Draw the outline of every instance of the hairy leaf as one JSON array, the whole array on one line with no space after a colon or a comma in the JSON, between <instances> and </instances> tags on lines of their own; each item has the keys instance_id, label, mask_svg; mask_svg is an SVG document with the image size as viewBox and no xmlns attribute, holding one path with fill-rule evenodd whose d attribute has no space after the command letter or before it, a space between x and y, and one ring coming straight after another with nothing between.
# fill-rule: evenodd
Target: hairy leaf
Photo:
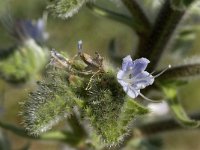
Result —
<instances>
[{"instance_id":1,"label":"hairy leaf","mask_svg":"<svg viewBox=\"0 0 200 150\"><path fill-rule=\"evenodd\" d=\"M75 97L69 88L68 84L66 81L66 76L65 72L60 72L55 70L55 71L49 73L47 77L44 81L40 82L38 82L38 87L36 91L32 93L30 93L29 99L23 103L22 104L22 109L23 109L22 113L24 120L24 124L27 130L32 134L40 134L50 129L61 120L69 116L74 105L74 97Z\"/></svg>"},{"instance_id":2,"label":"hairy leaf","mask_svg":"<svg viewBox=\"0 0 200 150\"><path fill-rule=\"evenodd\" d=\"M85 109L84 107L86 117L91 123L92 127L101 138L101 139L105 144L114 145L120 142L128 132L130 125L135 118L140 115L146 114L149 111L131 99L126 97L124 92L122 88L118 83L116 78L112 72L108 72L97 78L91 83L91 88L88 92L83 98L85 102Z\"/></svg>"}]
</instances>

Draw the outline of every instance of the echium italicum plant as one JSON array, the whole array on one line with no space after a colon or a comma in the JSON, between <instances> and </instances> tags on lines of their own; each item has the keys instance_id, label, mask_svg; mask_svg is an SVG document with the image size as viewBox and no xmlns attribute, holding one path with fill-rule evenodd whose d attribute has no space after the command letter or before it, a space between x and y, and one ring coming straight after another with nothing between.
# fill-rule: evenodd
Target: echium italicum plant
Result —
<instances>
[{"instance_id":1,"label":"echium italicum plant","mask_svg":"<svg viewBox=\"0 0 200 150\"><path fill-rule=\"evenodd\" d=\"M190 24L190 31L184 27L184 22L187 18L188 11L197 5L198 1L192 0L157 0L151 3L157 3L157 12L151 11L148 16L145 11L147 0L118 0L111 2L121 4L129 11L129 15L111 11L101 6L98 0L51 0L47 6L47 10L56 16L65 19L72 17L83 7L87 7L95 13L122 23L132 28L138 36L139 41L137 50L124 57L111 54L112 59L123 63L119 69L115 68L97 52L93 54L86 54L82 45L82 40L78 41L77 55L70 56L52 49L49 53L51 58L46 66L44 80L38 81L36 90L30 93L28 100L21 102L23 123L28 133L27 137L43 139L52 139L62 141L77 148L94 149L122 149L125 144L132 136L131 132L135 128L141 129L142 132L149 131L143 126L136 121L152 111L146 106L146 102L150 102L160 103L165 100L173 113L174 118L178 123L184 127L193 128L199 126L199 121L191 119L182 107L178 99L177 88L182 85L188 83L188 78L199 75L200 69L200 65L198 61L193 63L176 66L171 67L170 63L162 70L156 70L163 53L167 50L172 49L179 50L184 48L180 46L184 42L189 42L182 38L188 34L194 34L196 28ZM62 120L66 120L70 130L64 130L48 131L55 125ZM163 94L161 100L153 100L145 95L152 90L156 90ZM161 129L162 123L157 130ZM174 38L174 33L178 35ZM171 40L174 41L170 46ZM179 42L181 44L175 45ZM152 124L149 128L153 127Z\"/></svg>"}]
</instances>

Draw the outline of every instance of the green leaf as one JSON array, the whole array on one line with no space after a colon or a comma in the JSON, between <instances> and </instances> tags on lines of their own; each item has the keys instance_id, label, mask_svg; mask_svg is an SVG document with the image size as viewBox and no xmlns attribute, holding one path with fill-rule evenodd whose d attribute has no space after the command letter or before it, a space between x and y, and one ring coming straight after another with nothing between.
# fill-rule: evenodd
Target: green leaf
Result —
<instances>
[{"instance_id":1,"label":"green leaf","mask_svg":"<svg viewBox=\"0 0 200 150\"><path fill-rule=\"evenodd\" d=\"M137 103L137 102L130 98L126 97L126 99L121 111L118 122L119 126L119 130L120 129L122 133L126 133L130 126L132 121L138 117L138 116L147 114L150 111L147 108Z\"/></svg>"},{"instance_id":2,"label":"green leaf","mask_svg":"<svg viewBox=\"0 0 200 150\"><path fill-rule=\"evenodd\" d=\"M61 120L69 116L74 105L74 99L77 99L76 98L71 91L66 80L66 75L67 75L65 71L61 72L58 70L54 70L56 71L49 72L49 73L45 80L41 82L38 82L38 86L35 92L31 93L28 100L23 103L22 104L22 110L23 121L26 128L30 133L31 134L40 134L43 132L45 132L50 129Z\"/></svg>"},{"instance_id":3,"label":"green leaf","mask_svg":"<svg viewBox=\"0 0 200 150\"><path fill-rule=\"evenodd\" d=\"M192 128L194 128L199 127L200 123L199 121L194 120L190 119L182 106L178 100L177 93L177 92L176 88L171 86L171 87L169 86L167 87L163 87L163 90L168 100L168 103L172 112L173 112L174 116L179 123L185 127Z\"/></svg>"},{"instance_id":4,"label":"green leaf","mask_svg":"<svg viewBox=\"0 0 200 150\"><path fill-rule=\"evenodd\" d=\"M95 78L91 84L91 88L88 92L86 96L81 98L85 100L85 108L83 108L85 113L85 117L91 122L92 127L95 131L100 137L101 141L105 144L111 145L115 145L124 139L124 136L129 132L130 126L132 122L137 116L145 114L149 111L146 108L137 103L133 99L127 98L121 86L117 81L116 75L110 72L106 72L100 77Z\"/></svg>"}]
</instances>

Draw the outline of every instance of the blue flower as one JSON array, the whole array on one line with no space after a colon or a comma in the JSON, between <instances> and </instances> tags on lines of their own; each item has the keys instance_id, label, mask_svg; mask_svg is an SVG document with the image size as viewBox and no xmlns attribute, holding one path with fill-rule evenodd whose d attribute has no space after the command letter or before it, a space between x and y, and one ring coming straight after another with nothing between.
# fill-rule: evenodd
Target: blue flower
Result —
<instances>
[{"instance_id":1,"label":"blue flower","mask_svg":"<svg viewBox=\"0 0 200 150\"><path fill-rule=\"evenodd\" d=\"M157 99L156 101L148 98L141 93L140 92L141 89L143 89L148 86L153 84L155 78L159 76L164 73L167 69L171 68L171 65L170 65L166 68L156 75L154 76L146 71L145 70L147 66L150 62L148 59L144 58L136 59L137 60L133 61L130 55L128 55L123 59L122 68L118 73L117 76L118 82L122 85L123 89L131 98L135 98L139 95L145 99L149 101L155 102L159 102L158 101Z\"/></svg>"},{"instance_id":2,"label":"blue flower","mask_svg":"<svg viewBox=\"0 0 200 150\"><path fill-rule=\"evenodd\" d=\"M45 13L43 16L43 18L41 18L34 22L31 20L17 20L15 24L15 29L14 34L19 38L23 38L21 39L26 38L24 39L28 38L31 38L35 40L36 42L41 44L41 43L45 42L48 38L48 33L45 31L46 27L46 21L47 17Z\"/></svg>"},{"instance_id":3,"label":"blue flower","mask_svg":"<svg viewBox=\"0 0 200 150\"><path fill-rule=\"evenodd\" d=\"M152 85L154 81L154 77L146 71L145 70L147 66L150 61L148 59L144 58L137 59L134 61L132 61L130 54L123 59L122 68L118 73L117 76L118 82L122 85L123 89L131 98L135 98L139 95L141 95L140 90L145 88L147 86Z\"/></svg>"}]
</instances>

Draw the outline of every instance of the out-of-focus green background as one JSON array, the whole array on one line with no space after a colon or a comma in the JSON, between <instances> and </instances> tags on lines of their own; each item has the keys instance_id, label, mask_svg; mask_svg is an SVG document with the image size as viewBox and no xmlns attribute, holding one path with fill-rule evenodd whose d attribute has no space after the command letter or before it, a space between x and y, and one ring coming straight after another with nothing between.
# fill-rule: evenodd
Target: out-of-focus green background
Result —
<instances>
[{"instance_id":1,"label":"out-of-focus green background","mask_svg":"<svg viewBox=\"0 0 200 150\"><path fill-rule=\"evenodd\" d=\"M73 17L67 20L62 20L49 15L48 17L47 30L49 34L49 39L46 45L59 51L63 51L68 53L72 56L76 54L76 49L77 41L81 39L83 40L84 48L85 51L92 54L96 51L100 52L108 61L108 46L110 41L114 38L117 42L117 48L122 56L131 53L136 47L138 39L132 29L120 23L95 15L88 8L83 8ZM1 119L7 122L15 124L22 127L21 122L21 118L19 115L19 105L18 103L26 98L29 91L35 87L35 81L30 81L24 85L10 85L1 80L0 81L0 97L3 101L1 105L5 105L5 112L1 115ZM196 129L192 130L188 130L172 132L160 135L164 138L164 150L199 150L200 146L199 142L200 138L200 130ZM39 0L11 0L9 10L13 18L28 19L34 19L36 20L41 17L46 7L46 2ZM180 99L185 109L190 112L200 111L200 80L197 78L187 85L180 88ZM164 66L170 63L174 65L181 61L194 55L197 57L200 53L200 32L199 32L194 44L186 56L181 59L175 57L167 51L160 66ZM33 141L31 145L31 150L35 150L37 149L41 150L45 149L52 150L58 149L63 147L62 143L49 142ZM0 25L0 48L3 48L13 44L13 39L9 37L4 28ZM8 132L8 136L12 139L12 149L16 150L20 149L28 141ZM113 8L120 9L125 9L117 6L112 6Z\"/></svg>"}]
</instances>

